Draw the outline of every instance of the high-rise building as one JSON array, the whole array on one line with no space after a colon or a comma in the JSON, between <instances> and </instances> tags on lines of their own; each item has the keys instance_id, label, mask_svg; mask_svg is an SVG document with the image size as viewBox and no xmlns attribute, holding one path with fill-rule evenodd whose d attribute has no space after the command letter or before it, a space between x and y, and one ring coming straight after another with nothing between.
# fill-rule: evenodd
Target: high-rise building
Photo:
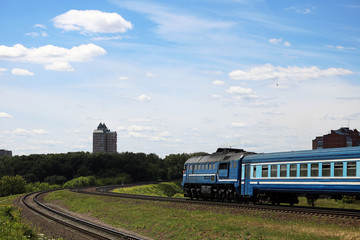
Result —
<instances>
[{"instance_id":1,"label":"high-rise building","mask_svg":"<svg viewBox=\"0 0 360 240\"><path fill-rule=\"evenodd\" d=\"M331 130L331 133L326 135L320 136L318 136L312 141L313 149L334 148L345 147L360 146L360 134L358 130L357 129L351 130L347 127L343 127L337 130Z\"/></svg>"},{"instance_id":2,"label":"high-rise building","mask_svg":"<svg viewBox=\"0 0 360 240\"><path fill-rule=\"evenodd\" d=\"M117 151L117 134L116 132L112 132L106 127L105 123L100 123L93 133L93 153L101 152L112 153L116 153Z\"/></svg>"},{"instance_id":3,"label":"high-rise building","mask_svg":"<svg viewBox=\"0 0 360 240\"><path fill-rule=\"evenodd\" d=\"M6 150L4 149L0 149L0 157L6 156L10 156L11 158L12 154L12 151Z\"/></svg>"}]
</instances>

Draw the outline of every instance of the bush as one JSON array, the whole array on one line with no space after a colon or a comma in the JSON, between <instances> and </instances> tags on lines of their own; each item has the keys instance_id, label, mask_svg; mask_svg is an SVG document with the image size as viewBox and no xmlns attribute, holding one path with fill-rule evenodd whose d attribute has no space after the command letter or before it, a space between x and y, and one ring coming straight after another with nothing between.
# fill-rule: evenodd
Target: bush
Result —
<instances>
[{"instance_id":1,"label":"bush","mask_svg":"<svg viewBox=\"0 0 360 240\"><path fill-rule=\"evenodd\" d=\"M26 192L33 192L44 191L48 190L61 188L61 185L51 185L48 183L44 183L37 182L33 183L30 183L26 185Z\"/></svg>"},{"instance_id":2,"label":"bush","mask_svg":"<svg viewBox=\"0 0 360 240\"><path fill-rule=\"evenodd\" d=\"M63 188L83 187L84 186L95 186L96 184L96 178L93 176L89 176L85 177L79 177L71 180L67 182L63 185Z\"/></svg>"},{"instance_id":3,"label":"bush","mask_svg":"<svg viewBox=\"0 0 360 240\"><path fill-rule=\"evenodd\" d=\"M10 205L3 205L5 206L0 206L0 221L1 225L0 232L0 239L37 239L36 235L32 229L28 226L22 223L21 222L20 212L12 206Z\"/></svg>"},{"instance_id":4,"label":"bush","mask_svg":"<svg viewBox=\"0 0 360 240\"><path fill-rule=\"evenodd\" d=\"M0 180L0 196L9 196L9 195L25 193L26 191L26 181L22 176L18 175L14 176L3 176Z\"/></svg>"},{"instance_id":5,"label":"bush","mask_svg":"<svg viewBox=\"0 0 360 240\"><path fill-rule=\"evenodd\" d=\"M96 185L100 186L101 185L115 185L124 184L132 182L132 179L130 175L125 173L121 173L116 176L117 177L105 178L101 178L96 180Z\"/></svg>"},{"instance_id":6,"label":"bush","mask_svg":"<svg viewBox=\"0 0 360 240\"><path fill-rule=\"evenodd\" d=\"M49 176L45 178L44 182L46 182L50 184L64 184L67 180L65 176L53 175L51 176Z\"/></svg>"}]
</instances>

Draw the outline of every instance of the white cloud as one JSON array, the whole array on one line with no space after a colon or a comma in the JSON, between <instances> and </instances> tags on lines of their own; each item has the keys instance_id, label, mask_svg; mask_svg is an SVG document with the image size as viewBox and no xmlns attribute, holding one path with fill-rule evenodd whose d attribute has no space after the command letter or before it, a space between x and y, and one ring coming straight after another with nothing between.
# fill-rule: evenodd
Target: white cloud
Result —
<instances>
[{"instance_id":1,"label":"white cloud","mask_svg":"<svg viewBox=\"0 0 360 240\"><path fill-rule=\"evenodd\" d=\"M241 122L235 122L231 123L232 128L233 127L240 128L246 127L246 124Z\"/></svg>"},{"instance_id":2,"label":"white cloud","mask_svg":"<svg viewBox=\"0 0 360 240\"><path fill-rule=\"evenodd\" d=\"M97 41L106 40L120 40L124 38L123 36L112 36L110 37L94 37L90 39Z\"/></svg>"},{"instance_id":3,"label":"white cloud","mask_svg":"<svg viewBox=\"0 0 360 240\"><path fill-rule=\"evenodd\" d=\"M214 75L219 75L223 74L223 72L219 70L215 71L204 71L203 74Z\"/></svg>"},{"instance_id":4,"label":"white cloud","mask_svg":"<svg viewBox=\"0 0 360 240\"><path fill-rule=\"evenodd\" d=\"M131 132L136 131L159 131L156 128L148 126L134 125L132 125L128 127L127 130Z\"/></svg>"},{"instance_id":5,"label":"white cloud","mask_svg":"<svg viewBox=\"0 0 360 240\"><path fill-rule=\"evenodd\" d=\"M4 72L8 71L7 70L6 68L0 68L0 75Z\"/></svg>"},{"instance_id":6,"label":"white cloud","mask_svg":"<svg viewBox=\"0 0 360 240\"><path fill-rule=\"evenodd\" d=\"M121 33L125 32L129 29L132 29L132 24L124 19L124 18L117 13L109 13L103 12L96 10L69 10L69 11L54 18L53 21L55 27L63 29L67 31L79 31L89 33Z\"/></svg>"},{"instance_id":7,"label":"white cloud","mask_svg":"<svg viewBox=\"0 0 360 240\"><path fill-rule=\"evenodd\" d=\"M335 46L331 45L327 45L328 48L334 48L340 50L354 50L357 48L350 46L351 47L338 45Z\"/></svg>"},{"instance_id":8,"label":"white cloud","mask_svg":"<svg viewBox=\"0 0 360 240\"><path fill-rule=\"evenodd\" d=\"M282 39L283 38L277 38L279 39L273 38L271 39L269 39L269 43L274 44L272 45L276 45L279 44L283 42L283 44L285 47L290 47L291 45L292 44L288 41L284 41L284 43Z\"/></svg>"},{"instance_id":9,"label":"white cloud","mask_svg":"<svg viewBox=\"0 0 360 240\"><path fill-rule=\"evenodd\" d=\"M273 38L268 40L270 41L269 42L272 44L277 44L281 42L282 42L282 38L277 39Z\"/></svg>"},{"instance_id":10,"label":"white cloud","mask_svg":"<svg viewBox=\"0 0 360 240\"><path fill-rule=\"evenodd\" d=\"M40 32L31 32L24 34L27 36L36 37L40 36L43 37L47 37L49 36L46 32L42 31Z\"/></svg>"},{"instance_id":11,"label":"white cloud","mask_svg":"<svg viewBox=\"0 0 360 240\"><path fill-rule=\"evenodd\" d=\"M10 118L8 119L12 118L12 116L4 112L0 112L0 118Z\"/></svg>"},{"instance_id":12,"label":"white cloud","mask_svg":"<svg viewBox=\"0 0 360 240\"><path fill-rule=\"evenodd\" d=\"M29 71L29 70L26 69L14 68L11 71L11 72L13 75L26 76L33 76L34 74L34 73Z\"/></svg>"},{"instance_id":13,"label":"white cloud","mask_svg":"<svg viewBox=\"0 0 360 240\"><path fill-rule=\"evenodd\" d=\"M39 33L37 32L29 32L25 34L25 36L38 37L39 35Z\"/></svg>"},{"instance_id":14,"label":"white cloud","mask_svg":"<svg viewBox=\"0 0 360 240\"><path fill-rule=\"evenodd\" d=\"M124 76L120 76L119 78L118 76L118 80L122 81L126 80L129 80L129 77Z\"/></svg>"},{"instance_id":15,"label":"white cloud","mask_svg":"<svg viewBox=\"0 0 360 240\"><path fill-rule=\"evenodd\" d=\"M157 25L156 26L155 30L162 38L174 41L184 41L188 40L193 41L195 37L204 38L208 39L214 36L217 30L222 32L224 29L228 29L236 24L235 22L208 19L200 18L197 16L186 14L178 13L178 9L173 9L157 3L153 3L142 1L118 1L117 3L120 7L139 12L146 16Z\"/></svg>"},{"instance_id":16,"label":"white cloud","mask_svg":"<svg viewBox=\"0 0 360 240\"><path fill-rule=\"evenodd\" d=\"M35 129L31 131L33 132L32 133L40 135L45 135L50 134L50 132L46 130L42 129Z\"/></svg>"},{"instance_id":17,"label":"white cloud","mask_svg":"<svg viewBox=\"0 0 360 240\"><path fill-rule=\"evenodd\" d=\"M89 44L84 44L79 46L75 46L69 49L52 45L47 45L36 48L27 48L21 44L16 44L10 47L4 45L0 45L0 59L5 60L20 62L29 62L33 63L44 64L46 69L60 71L59 69L70 71L71 67L69 62L85 62L91 60L93 57L106 54L106 51L101 47L91 43Z\"/></svg>"},{"instance_id":18,"label":"white cloud","mask_svg":"<svg viewBox=\"0 0 360 240\"><path fill-rule=\"evenodd\" d=\"M142 133L136 132L130 132L124 137L128 137L141 138L148 138L148 136Z\"/></svg>"},{"instance_id":19,"label":"white cloud","mask_svg":"<svg viewBox=\"0 0 360 240\"><path fill-rule=\"evenodd\" d=\"M152 98L144 94L143 94L139 96L138 99L140 101L150 101L151 99Z\"/></svg>"},{"instance_id":20,"label":"white cloud","mask_svg":"<svg viewBox=\"0 0 360 240\"><path fill-rule=\"evenodd\" d=\"M54 62L50 64L47 64L45 67L46 70L61 71L74 71L74 70L68 62Z\"/></svg>"},{"instance_id":21,"label":"white cloud","mask_svg":"<svg viewBox=\"0 0 360 240\"><path fill-rule=\"evenodd\" d=\"M31 132L25 129L19 128L16 129L12 132L17 136L26 136L30 135Z\"/></svg>"},{"instance_id":22,"label":"white cloud","mask_svg":"<svg viewBox=\"0 0 360 240\"><path fill-rule=\"evenodd\" d=\"M36 24L32 27L38 27L39 28L46 29L46 26L42 24Z\"/></svg>"},{"instance_id":23,"label":"white cloud","mask_svg":"<svg viewBox=\"0 0 360 240\"><path fill-rule=\"evenodd\" d=\"M157 76L157 75L154 74L150 72L148 72L147 74L146 72L146 77L153 78Z\"/></svg>"},{"instance_id":24,"label":"white cloud","mask_svg":"<svg viewBox=\"0 0 360 240\"><path fill-rule=\"evenodd\" d=\"M221 86L225 84L225 82L220 80L216 80L211 83L214 85Z\"/></svg>"},{"instance_id":25,"label":"white cloud","mask_svg":"<svg viewBox=\"0 0 360 240\"><path fill-rule=\"evenodd\" d=\"M230 88L225 91L227 92L234 95L241 97L250 98L257 98L257 96L253 90L249 88L245 88L238 86L231 86Z\"/></svg>"},{"instance_id":26,"label":"white cloud","mask_svg":"<svg viewBox=\"0 0 360 240\"><path fill-rule=\"evenodd\" d=\"M236 70L229 73L229 77L234 80L247 80L251 81L270 80L306 80L319 78L324 77L328 77L346 75L352 74L354 73L350 70L342 68L333 68L321 69L315 66L309 67L299 67L295 66L291 67L286 67L274 66L270 64L266 64L261 66L256 67L246 70Z\"/></svg>"},{"instance_id":27,"label":"white cloud","mask_svg":"<svg viewBox=\"0 0 360 240\"><path fill-rule=\"evenodd\" d=\"M136 119L131 119L128 121L133 122L152 122L153 120L149 118L134 118Z\"/></svg>"},{"instance_id":28,"label":"white cloud","mask_svg":"<svg viewBox=\"0 0 360 240\"><path fill-rule=\"evenodd\" d=\"M285 11L293 11L299 14L303 14L305 15L310 13L314 11L315 9L315 7L303 8L302 8L295 6L291 6L293 7L286 8Z\"/></svg>"},{"instance_id":29,"label":"white cloud","mask_svg":"<svg viewBox=\"0 0 360 240\"><path fill-rule=\"evenodd\" d=\"M39 135L46 135L50 134L50 132L46 130L42 129L38 129L28 130L22 128L19 128L15 129L12 133L17 136L22 136Z\"/></svg>"},{"instance_id":30,"label":"white cloud","mask_svg":"<svg viewBox=\"0 0 360 240\"><path fill-rule=\"evenodd\" d=\"M77 134L81 133L81 131L77 129L72 129L74 130L69 130L65 132L68 133L72 133Z\"/></svg>"}]
</instances>

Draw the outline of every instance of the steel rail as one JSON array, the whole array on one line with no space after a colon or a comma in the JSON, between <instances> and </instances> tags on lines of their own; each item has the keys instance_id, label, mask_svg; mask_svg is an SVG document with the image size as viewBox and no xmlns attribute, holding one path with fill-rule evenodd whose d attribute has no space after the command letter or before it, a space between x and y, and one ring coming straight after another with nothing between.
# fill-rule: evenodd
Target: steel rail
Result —
<instances>
[{"instance_id":1,"label":"steel rail","mask_svg":"<svg viewBox=\"0 0 360 240\"><path fill-rule=\"evenodd\" d=\"M327 216L332 216L350 218L357 220L360 220L360 210L346 209L324 208L316 207L294 206L282 206L251 204L231 202L226 202L204 201L176 198L167 197L151 196L131 194L109 192L111 188L122 187L123 186L107 186L103 187L99 187L94 190L88 191L95 188L83 188L73 189L70 191L87 194L116 197L125 198L137 199L142 200L157 201L172 202L184 204L193 204L226 207L270 211L283 212L287 212L301 214L307 214Z\"/></svg>"},{"instance_id":2,"label":"steel rail","mask_svg":"<svg viewBox=\"0 0 360 240\"><path fill-rule=\"evenodd\" d=\"M87 235L93 237L97 239L109 240L114 238L109 238L94 232L77 226L69 223L56 217L50 215L41 210L37 209L26 202L27 198L32 195L36 195L33 198L34 203L40 207L55 214L56 216L60 216L64 218L72 221L84 226L90 227L90 229L94 229L100 232L109 234L112 236L123 239L140 240L144 239L122 232L118 231L96 224L90 222L64 213L49 207L39 201L38 198L41 195L51 191L44 191L42 192L34 193L30 193L24 196L21 200L26 207L48 219L50 219L65 226ZM55 190L50 190L53 191Z\"/></svg>"}]
</instances>

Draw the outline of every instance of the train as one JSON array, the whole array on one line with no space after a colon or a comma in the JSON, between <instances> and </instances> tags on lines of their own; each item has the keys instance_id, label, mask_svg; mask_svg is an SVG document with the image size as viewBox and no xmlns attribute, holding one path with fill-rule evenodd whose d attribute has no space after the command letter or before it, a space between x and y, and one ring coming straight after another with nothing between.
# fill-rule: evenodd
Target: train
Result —
<instances>
[{"instance_id":1,"label":"train","mask_svg":"<svg viewBox=\"0 0 360 240\"><path fill-rule=\"evenodd\" d=\"M360 199L360 147L347 147L345 148L338 148L281 152L257 154L234 148L219 148L212 154L192 157L186 161L184 165L182 185L184 196L193 199L208 199L220 201L241 201L257 203L267 203L276 204L287 203L291 205L298 204L298 196L305 196L311 205L320 197L325 196L340 200L343 196L354 196Z\"/></svg>"}]
</instances>

